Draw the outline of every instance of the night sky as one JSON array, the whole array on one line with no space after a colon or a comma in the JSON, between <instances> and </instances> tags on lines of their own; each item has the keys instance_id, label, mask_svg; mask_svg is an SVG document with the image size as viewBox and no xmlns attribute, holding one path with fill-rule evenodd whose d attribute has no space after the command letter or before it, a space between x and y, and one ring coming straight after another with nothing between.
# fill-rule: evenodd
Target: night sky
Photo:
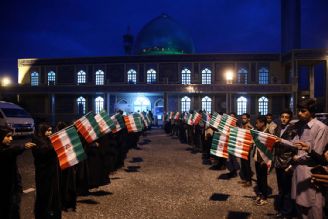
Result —
<instances>
[{"instance_id":1,"label":"night sky","mask_svg":"<svg viewBox=\"0 0 328 219\"><path fill-rule=\"evenodd\" d=\"M0 4L0 76L9 75L17 82L17 58L42 58L96 56L117 56L124 55L122 39L122 35L126 33L129 25L132 33L135 37L143 26L152 19L164 13L168 14L185 28L193 38L197 53L246 52L280 52L280 0L148 0L100 0L86 1L58 0L54 1L42 0L19 1L15 0L2 0ZM302 0L302 48L328 48L328 0Z\"/></svg>"}]
</instances>

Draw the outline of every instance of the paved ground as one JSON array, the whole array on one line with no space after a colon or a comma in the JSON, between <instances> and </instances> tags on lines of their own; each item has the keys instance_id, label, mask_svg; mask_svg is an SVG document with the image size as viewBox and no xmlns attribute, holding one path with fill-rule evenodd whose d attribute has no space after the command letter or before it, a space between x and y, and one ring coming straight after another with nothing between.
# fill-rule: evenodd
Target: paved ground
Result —
<instances>
[{"instance_id":1,"label":"paved ground","mask_svg":"<svg viewBox=\"0 0 328 219\"><path fill-rule=\"evenodd\" d=\"M273 197L269 198L269 204L261 207L253 205L254 192L252 188L243 188L237 182L240 178L234 178L229 180L217 179L220 175L226 173L226 170L217 171L209 170L207 166L201 164L201 154L193 154L188 150L189 146L179 143L178 139L168 136L160 129L154 129L145 137L141 137L141 150L133 150L129 152L124 168L111 175L112 184L92 190L92 195L78 198L77 212L63 212L63 218L111 218L115 219L126 218L222 218L271 218L274 213L273 206ZM27 152L19 159L19 164L23 178L24 189L34 188L34 172L31 154ZM34 191L23 194L21 210L22 218L33 218ZM273 194L276 194L275 174L271 173L269 177L269 184L273 189Z\"/></svg>"}]
</instances>

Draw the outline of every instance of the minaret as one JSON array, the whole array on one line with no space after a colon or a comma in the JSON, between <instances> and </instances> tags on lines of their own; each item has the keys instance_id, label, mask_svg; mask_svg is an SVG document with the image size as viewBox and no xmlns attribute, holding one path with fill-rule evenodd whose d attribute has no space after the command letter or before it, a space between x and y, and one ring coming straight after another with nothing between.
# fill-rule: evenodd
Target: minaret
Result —
<instances>
[{"instance_id":1,"label":"minaret","mask_svg":"<svg viewBox=\"0 0 328 219\"><path fill-rule=\"evenodd\" d=\"M124 36L123 34L123 39L124 49L125 55L130 55L132 54L133 42L133 35L130 34L130 28L129 26L127 32Z\"/></svg>"},{"instance_id":2,"label":"minaret","mask_svg":"<svg viewBox=\"0 0 328 219\"><path fill-rule=\"evenodd\" d=\"M281 53L284 54L292 50L293 49L297 49L301 48L301 0L281 0Z\"/></svg>"}]
</instances>

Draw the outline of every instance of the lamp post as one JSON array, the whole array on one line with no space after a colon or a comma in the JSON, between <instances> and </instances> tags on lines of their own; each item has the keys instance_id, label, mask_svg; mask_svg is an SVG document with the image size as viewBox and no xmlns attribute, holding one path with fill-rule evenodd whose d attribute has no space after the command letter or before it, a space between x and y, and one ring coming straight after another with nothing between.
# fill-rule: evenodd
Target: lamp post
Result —
<instances>
[{"instance_id":1,"label":"lamp post","mask_svg":"<svg viewBox=\"0 0 328 219\"><path fill-rule=\"evenodd\" d=\"M228 84L232 84L232 82L234 74L232 70L227 70L225 74L226 78L227 85Z\"/></svg>"},{"instance_id":2,"label":"lamp post","mask_svg":"<svg viewBox=\"0 0 328 219\"><path fill-rule=\"evenodd\" d=\"M227 91L229 90L227 88L226 97L226 113L230 113L231 111L232 106L231 103L232 102L231 99L231 93ZM234 74L232 70L231 71L230 69L225 72L226 82L228 84L232 84L233 78L234 78Z\"/></svg>"}]
</instances>

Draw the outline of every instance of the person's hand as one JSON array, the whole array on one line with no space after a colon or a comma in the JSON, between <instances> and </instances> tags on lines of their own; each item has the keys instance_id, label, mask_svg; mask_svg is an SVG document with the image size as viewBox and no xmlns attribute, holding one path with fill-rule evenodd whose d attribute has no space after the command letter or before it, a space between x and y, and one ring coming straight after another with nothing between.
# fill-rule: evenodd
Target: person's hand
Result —
<instances>
[{"instance_id":1,"label":"person's hand","mask_svg":"<svg viewBox=\"0 0 328 219\"><path fill-rule=\"evenodd\" d=\"M24 147L26 148L24 149L29 149L36 146L36 144L31 142L27 142L28 143L25 143Z\"/></svg>"},{"instance_id":2,"label":"person's hand","mask_svg":"<svg viewBox=\"0 0 328 219\"><path fill-rule=\"evenodd\" d=\"M307 151L305 152L310 152L310 145L300 141L298 142L296 142L294 143L295 147L296 147L300 150Z\"/></svg>"},{"instance_id":3,"label":"person's hand","mask_svg":"<svg viewBox=\"0 0 328 219\"><path fill-rule=\"evenodd\" d=\"M328 160L328 149L324 154L324 156L327 162Z\"/></svg>"},{"instance_id":4,"label":"person's hand","mask_svg":"<svg viewBox=\"0 0 328 219\"><path fill-rule=\"evenodd\" d=\"M276 137L275 141L276 143L281 142L281 138L277 137Z\"/></svg>"}]
</instances>

